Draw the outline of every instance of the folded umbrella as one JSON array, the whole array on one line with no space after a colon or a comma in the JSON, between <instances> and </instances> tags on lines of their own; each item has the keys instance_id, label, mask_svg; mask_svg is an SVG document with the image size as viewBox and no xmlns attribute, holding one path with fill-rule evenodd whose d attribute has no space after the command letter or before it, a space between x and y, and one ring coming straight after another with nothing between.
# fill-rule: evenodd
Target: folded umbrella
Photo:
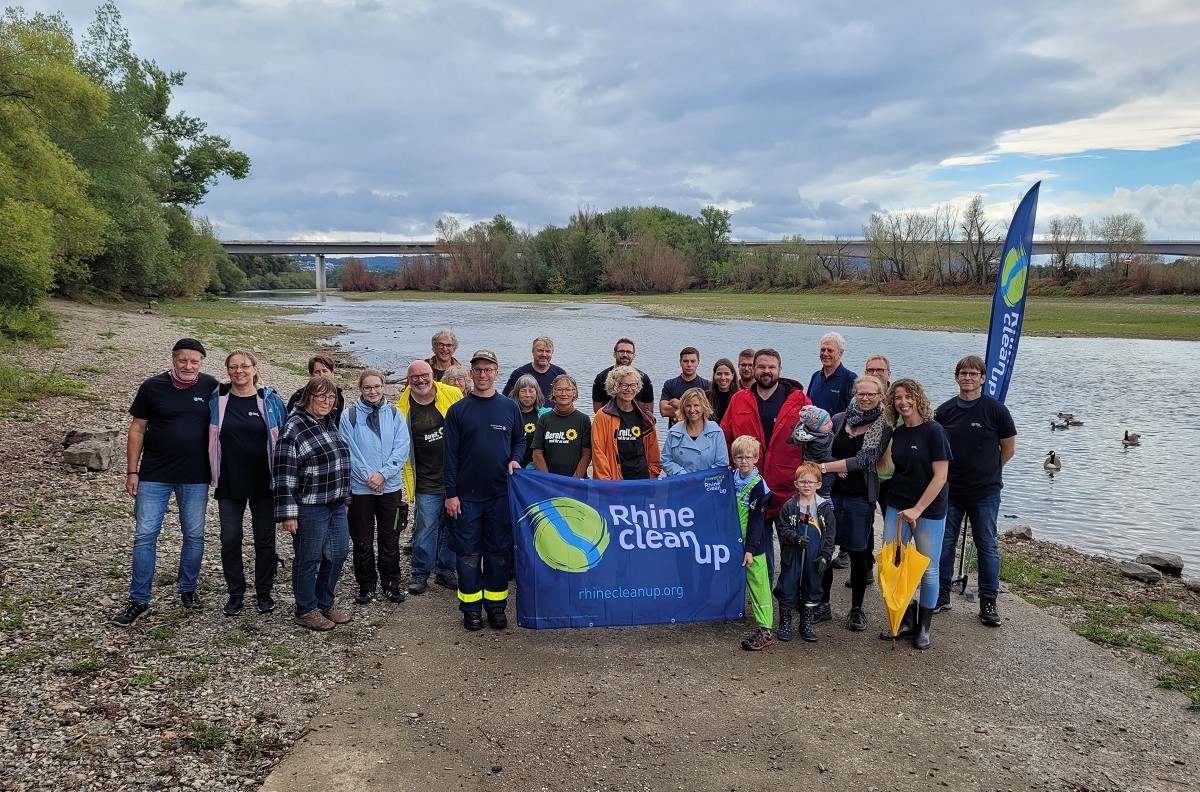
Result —
<instances>
[{"instance_id":1,"label":"folded umbrella","mask_svg":"<svg viewBox=\"0 0 1200 792\"><path fill-rule=\"evenodd\" d=\"M930 562L929 558L918 551L911 535L907 542L903 541L904 521L898 517L896 535L893 541L884 543L876 556L877 581L885 604L892 636L898 632L900 624Z\"/></svg>"}]
</instances>

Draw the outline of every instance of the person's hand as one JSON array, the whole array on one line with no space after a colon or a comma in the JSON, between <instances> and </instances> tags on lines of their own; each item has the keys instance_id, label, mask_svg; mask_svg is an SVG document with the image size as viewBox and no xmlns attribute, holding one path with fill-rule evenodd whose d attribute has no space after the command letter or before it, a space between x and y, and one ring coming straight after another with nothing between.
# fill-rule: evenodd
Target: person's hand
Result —
<instances>
[{"instance_id":1,"label":"person's hand","mask_svg":"<svg viewBox=\"0 0 1200 792\"><path fill-rule=\"evenodd\" d=\"M806 532L804 535L799 537L797 541L797 545L800 549L804 549L808 546L810 539L809 535Z\"/></svg>"},{"instance_id":2,"label":"person's hand","mask_svg":"<svg viewBox=\"0 0 1200 792\"><path fill-rule=\"evenodd\" d=\"M445 509L449 517L456 519L461 512L461 505L459 497L452 497L445 500Z\"/></svg>"},{"instance_id":3,"label":"person's hand","mask_svg":"<svg viewBox=\"0 0 1200 792\"><path fill-rule=\"evenodd\" d=\"M295 535L298 529L298 520L294 518L289 518L282 521L282 526L285 531L291 535Z\"/></svg>"},{"instance_id":4,"label":"person's hand","mask_svg":"<svg viewBox=\"0 0 1200 792\"><path fill-rule=\"evenodd\" d=\"M816 568L819 575L823 576L831 561L823 555L817 558L816 564Z\"/></svg>"},{"instance_id":5,"label":"person's hand","mask_svg":"<svg viewBox=\"0 0 1200 792\"><path fill-rule=\"evenodd\" d=\"M376 472L368 476L366 481L370 488L377 493L382 493L385 483L385 479L382 473Z\"/></svg>"},{"instance_id":6,"label":"person's hand","mask_svg":"<svg viewBox=\"0 0 1200 792\"><path fill-rule=\"evenodd\" d=\"M915 527L923 511L924 510L915 506L901 511L897 514L901 520Z\"/></svg>"},{"instance_id":7,"label":"person's hand","mask_svg":"<svg viewBox=\"0 0 1200 792\"><path fill-rule=\"evenodd\" d=\"M753 560L753 554L747 551L744 555L742 566L748 568L752 564Z\"/></svg>"},{"instance_id":8,"label":"person's hand","mask_svg":"<svg viewBox=\"0 0 1200 792\"><path fill-rule=\"evenodd\" d=\"M138 489L138 485L141 477L135 472L130 472L125 479L125 489L128 495L132 497L136 497Z\"/></svg>"},{"instance_id":9,"label":"person's hand","mask_svg":"<svg viewBox=\"0 0 1200 792\"><path fill-rule=\"evenodd\" d=\"M520 463L516 461L510 461L508 464L508 474L512 475L514 471L521 468Z\"/></svg>"}]
</instances>

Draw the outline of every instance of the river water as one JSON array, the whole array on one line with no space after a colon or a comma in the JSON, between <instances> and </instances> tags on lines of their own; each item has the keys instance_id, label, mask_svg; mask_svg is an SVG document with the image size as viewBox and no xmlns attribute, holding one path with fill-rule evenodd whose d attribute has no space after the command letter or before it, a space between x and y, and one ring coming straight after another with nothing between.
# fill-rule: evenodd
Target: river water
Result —
<instances>
[{"instance_id":1,"label":"river water","mask_svg":"<svg viewBox=\"0 0 1200 792\"><path fill-rule=\"evenodd\" d=\"M1193 406L1200 388L1200 343L1175 341L1023 337L1007 402L1018 428L1016 455L1006 468L999 530L1021 524L1033 526L1035 536L1122 560L1148 550L1179 553L1193 576L1200 573L1200 494L1200 425ZM819 337L833 328L845 335L847 368L860 372L868 353L882 353L890 359L894 378L908 375L922 382L935 405L956 393L953 364L967 354L984 354L986 334L848 327L839 328L774 322L649 317L623 305L600 304L449 301L353 301L330 295L323 302L310 294L265 295L251 299L316 309L300 319L342 325L351 331L336 340L365 363L402 372L411 359L429 357L432 333L450 326L460 338L458 357L463 360L479 347L494 349L501 361L501 385L513 368L529 361L532 339L545 333L555 340L554 361L581 382L579 408L591 414L590 389L595 374L612 363L611 348L618 337L630 337L637 345L636 365L650 375L657 389L664 380L678 375L678 349L691 345L701 350L701 376L710 377L712 364L722 356L735 361L741 348L771 346L783 354L783 374L806 384L818 364ZM1052 432L1050 422L1058 411L1074 413L1084 426ZM1051 449L1061 455L1062 470L1051 478L1042 467ZM1140 447L1124 448L1121 442L1125 429L1142 434Z\"/></svg>"}]
</instances>

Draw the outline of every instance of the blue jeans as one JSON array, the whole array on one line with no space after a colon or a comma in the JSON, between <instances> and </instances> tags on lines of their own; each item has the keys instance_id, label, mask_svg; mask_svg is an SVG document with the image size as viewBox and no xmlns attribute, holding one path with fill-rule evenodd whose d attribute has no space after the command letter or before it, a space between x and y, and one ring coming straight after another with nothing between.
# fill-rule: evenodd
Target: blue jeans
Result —
<instances>
[{"instance_id":1,"label":"blue jeans","mask_svg":"<svg viewBox=\"0 0 1200 792\"><path fill-rule=\"evenodd\" d=\"M445 496L441 494L417 494L414 503L414 518L412 564L412 574L414 578L428 577L429 573L444 577L454 574L456 563L455 554L449 549L447 520L444 508Z\"/></svg>"},{"instance_id":2,"label":"blue jeans","mask_svg":"<svg viewBox=\"0 0 1200 792\"><path fill-rule=\"evenodd\" d=\"M171 495L175 495L183 537L178 574L178 593L193 592L197 589L204 547L205 515L209 491L208 484L176 484L140 480L134 506L135 526L132 554L132 568L129 599L149 605L156 564L157 543Z\"/></svg>"},{"instance_id":3,"label":"blue jeans","mask_svg":"<svg viewBox=\"0 0 1200 792\"><path fill-rule=\"evenodd\" d=\"M939 569L946 518L932 519L919 518L915 529L905 522L902 539L906 541L911 537L915 538L916 549L931 560L921 580L919 602L921 608L935 608L939 590ZM883 538L884 543L894 541L896 537L898 510L890 506L886 510Z\"/></svg>"},{"instance_id":4,"label":"blue jeans","mask_svg":"<svg viewBox=\"0 0 1200 792\"><path fill-rule=\"evenodd\" d=\"M993 598L998 594L1000 561L997 544L997 519L1002 495L998 492L983 498L967 501L950 498L948 508L941 558L940 586L948 590L955 570L957 545L964 516L969 519L978 559L978 584L980 596Z\"/></svg>"},{"instance_id":5,"label":"blue jeans","mask_svg":"<svg viewBox=\"0 0 1200 792\"><path fill-rule=\"evenodd\" d=\"M302 616L317 609L326 610L334 606L334 595L349 549L349 533L346 507L343 502L336 505L299 505L298 526L293 542L292 586L296 605L296 616Z\"/></svg>"}]
</instances>

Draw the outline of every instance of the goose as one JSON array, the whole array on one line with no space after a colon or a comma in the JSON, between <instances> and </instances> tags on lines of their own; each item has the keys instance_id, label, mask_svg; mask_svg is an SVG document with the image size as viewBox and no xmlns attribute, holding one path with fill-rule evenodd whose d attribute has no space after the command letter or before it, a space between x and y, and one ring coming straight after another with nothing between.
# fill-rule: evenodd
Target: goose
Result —
<instances>
[{"instance_id":1,"label":"goose","mask_svg":"<svg viewBox=\"0 0 1200 792\"><path fill-rule=\"evenodd\" d=\"M1084 426L1084 424L1082 421L1072 418L1067 420L1067 424L1072 427Z\"/></svg>"},{"instance_id":2,"label":"goose","mask_svg":"<svg viewBox=\"0 0 1200 792\"><path fill-rule=\"evenodd\" d=\"M1043 466L1045 470L1053 472L1060 471L1062 467L1061 458L1053 451L1047 453L1048 455Z\"/></svg>"},{"instance_id":3,"label":"goose","mask_svg":"<svg viewBox=\"0 0 1200 792\"><path fill-rule=\"evenodd\" d=\"M1123 446L1128 447L1140 445L1140 434L1130 432L1126 429L1122 442Z\"/></svg>"},{"instance_id":4,"label":"goose","mask_svg":"<svg viewBox=\"0 0 1200 792\"><path fill-rule=\"evenodd\" d=\"M1067 422L1071 421L1074 417L1073 413L1058 412L1056 415L1060 419Z\"/></svg>"},{"instance_id":5,"label":"goose","mask_svg":"<svg viewBox=\"0 0 1200 792\"><path fill-rule=\"evenodd\" d=\"M1064 430L1068 429L1070 425L1068 422L1057 423L1051 419L1050 426L1052 431L1057 430Z\"/></svg>"}]
</instances>

